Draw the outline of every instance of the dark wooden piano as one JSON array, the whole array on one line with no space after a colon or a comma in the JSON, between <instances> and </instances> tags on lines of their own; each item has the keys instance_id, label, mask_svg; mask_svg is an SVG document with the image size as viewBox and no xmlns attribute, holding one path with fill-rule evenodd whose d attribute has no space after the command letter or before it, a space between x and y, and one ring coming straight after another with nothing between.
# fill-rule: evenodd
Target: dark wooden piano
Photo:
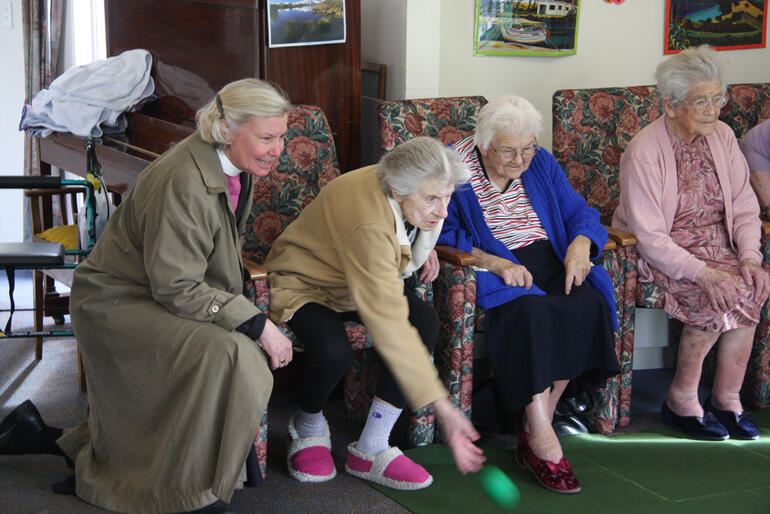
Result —
<instances>
[{"instance_id":1,"label":"dark wooden piano","mask_svg":"<svg viewBox=\"0 0 770 514\"><path fill-rule=\"evenodd\" d=\"M137 176L151 161L194 130L196 111L213 97L214 93L231 81L247 77L261 78L279 85L293 103L318 105L323 109L331 126L342 170L355 169L360 163L360 0L345 0L346 24L346 41L342 43L272 48L268 46L269 13L266 0L105 0L107 56L115 56L128 49L143 48L152 53L157 100L144 106L141 111L129 115L129 127L124 136L102 138L95 147L108 188L122 194L131 188ZM41 172L47 174L51 165L82 175L86 172L84 140L70 134L56 133L41 140Z\"/></svg>"}]
</instances>

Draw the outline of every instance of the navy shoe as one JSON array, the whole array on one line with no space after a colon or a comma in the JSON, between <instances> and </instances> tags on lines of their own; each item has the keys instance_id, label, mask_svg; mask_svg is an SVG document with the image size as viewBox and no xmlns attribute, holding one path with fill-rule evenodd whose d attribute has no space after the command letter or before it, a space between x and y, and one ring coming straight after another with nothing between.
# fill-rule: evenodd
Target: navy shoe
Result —
<instances>
[{"instance_id":1,"label":"navy shoe","mask_svg":"<svg viewBox=\"0 0 770 514\"><path fill-rule=\"evenodd\" d=\"M662 420L667 424L678 429L693 438L703 440L720 441L729 439L730 435L726 427L721 424L711 412L705 410L703 418L692 416L680 416L672 412L664 399L661 409Z\"/></svg>"},{"instance_id":2,"label":"navy shoe","mask_svg":"<svg viewBox=\"0 0 770 514\"><path fill-rule=\"evenodd\" d=\"M757 425L751 414L744 410L741 415L729 410L719 410L714 407L710 396L704 404L704 410L713 414L717 419L728 431L731 438L743 440L754 440L759 438L760 433Z\"/></svg>"}]
</instances>

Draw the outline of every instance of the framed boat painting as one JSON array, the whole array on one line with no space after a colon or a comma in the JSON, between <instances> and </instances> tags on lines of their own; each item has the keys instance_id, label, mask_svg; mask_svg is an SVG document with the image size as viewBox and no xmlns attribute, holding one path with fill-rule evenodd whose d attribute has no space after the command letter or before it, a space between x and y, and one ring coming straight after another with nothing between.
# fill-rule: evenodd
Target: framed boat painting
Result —
<instances>
[{"instance_id":1,"label":"framed boat painting","mask_svg":"<svg viewBox=\"0 0 770 514\"><path fill-rule=\"evenodd\" d=\"M268 46L272 48L279 47L344 43L346 38L345 0L267 0L268 18Z\"/></svg>"},{"instance_id":2,"label":"framed boat painting","mask_svg":"<svg viewBox=\"0 0 770 514\"><path fill-rule=\"evenodd\" d=\"M474 42L474 55L505 55L558 56L575 54L577 37L580 0L476 0Z\"/></svg>"},{"instance_id":3,"label":"framed boat painting","mask_svg":"<svg viewBox=\"0 0 770 514\"><path fill-rule=\"evenodd\" d=\"M666 9L664 54L676 53L686 48L706 44L713 46L717 50L729 50L753 48L765 48L766 42L768 0L667 0Z\"/></svg>"}]
</instances>

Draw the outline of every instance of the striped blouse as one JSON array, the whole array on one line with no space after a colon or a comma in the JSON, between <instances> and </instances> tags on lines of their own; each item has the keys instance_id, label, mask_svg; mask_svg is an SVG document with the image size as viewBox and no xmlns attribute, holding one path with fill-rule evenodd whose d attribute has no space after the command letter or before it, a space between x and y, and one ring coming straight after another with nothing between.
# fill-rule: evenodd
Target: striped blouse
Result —
<instances>
[{"instance_id":1,"label":"striped blouse","mask_svg":"<svg viewBox=\"0 0 770 514\"><path fill-rule=\"evenodd\" d=\"M500 191L497 187L488 177L481 161L479 153L474 144L472 136L458 143L453 146L460 154L472 173L470 183L481 207L486 222L494 237L511 250L523 247L542 239L547 239L547 235L525 189L521 178L512 179L504 190Z\"/></svg>"}]
</instances>

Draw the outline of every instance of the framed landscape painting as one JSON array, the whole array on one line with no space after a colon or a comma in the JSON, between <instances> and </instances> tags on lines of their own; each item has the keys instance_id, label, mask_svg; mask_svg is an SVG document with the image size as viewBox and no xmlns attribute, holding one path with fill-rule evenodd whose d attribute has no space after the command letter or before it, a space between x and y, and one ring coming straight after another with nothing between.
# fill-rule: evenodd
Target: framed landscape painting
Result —
<instances>
[{"instance_id":1,"label":"framed landscape painting","mask_svg":"<svg viewBox=\"0 0 770 514\"><path fill-rule=\"evenodd\" d=\"M474 43L474 55L506 55L510 56L523 55L544 56L571 55L576 53L579 7L579 0L476 0Z\"/></svg>"},{"instance_id":2,"label":"framed landscape painting","mask_svg":"<svg viewBox=\"0 0 770 514\"><path fill-rule=\"evenodd\" d=\"M346 38L345 0L267 0L268 16L268 33L269 47L278 47L344 43Z\"/></svg>"},{"instance_id":3,"label":"framed landscape painting","mask_svg":"<svg viewBox=\"0 0 770 514\"><path fill-rule=\"evenodd\" d=\"M728 50L752 48L764 48L766 44L766 19L768 7L768 0L667 0L666 11L664 54L676 53L686 48L706 44L713 46L717 50Z\"/></svg>"}]
</instances>

